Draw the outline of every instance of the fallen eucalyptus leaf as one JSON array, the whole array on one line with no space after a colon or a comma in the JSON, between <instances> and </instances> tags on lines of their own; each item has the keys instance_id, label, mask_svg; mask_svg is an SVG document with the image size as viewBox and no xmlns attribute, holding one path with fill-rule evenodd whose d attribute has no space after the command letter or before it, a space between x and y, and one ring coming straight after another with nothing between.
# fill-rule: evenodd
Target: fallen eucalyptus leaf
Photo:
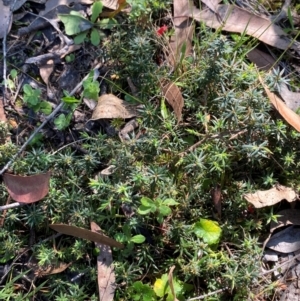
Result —
<instances>
[{"instance_id":1,"label":"fallen eucalyptus leaf","mask_svg":"<svg viewBox=\"0 0 300 301\"><path fill-rule=\"evenodd\" d=\"M290 253L296 251L300 249L300 228L297 228L293 226L291 226L273 235L267 243L266 246L267 247L275 251L283 253Z\"/></svg>"},{"instance_id":2,"label":"fallen eucalyptus leaf","mask_svg":"<svg viewBox=\"0 0 300 301\"><path fill-rule=\"evenodd\" d=\"M109 246L94 242L99 249L100 253L97 257L98 282L99 294L99 301L113 301L114 297L114 293L116 288L116 283L112 255L111 249ZM91 221L91 230L96 233L104 235L101 231L100 227L95 223Z\"/></svg>"},{"instance_id":3,"label":"fallen eucalyptus leaf","mask_svg":"<svg viewBox=\"0 0 300 301\"><path fill-rule=\"evenodd\" d=\"M289 48L299 51L299 47L297 43L292 41L280 26L276 25L271 21L268 18L255 15L248 11L233 5L221 4L216 7L215 12L208 9L201 11L194 6L190 11L189 16L195 20L204 22L209 27L217 29L221 28L223 31L242 33L252 36L269 45L285 50Z\"/></svg>"},{"instance_id":4,"label":"fallen eucalyptus leaf","mask_svg":"<svg viewBox=\"0 0 300 301\"><path fill-rule=\"evenodd\" d=\"M264 82L260 76L259 75L259 79L265 90L269 99L281 116L293 127L299 132L300 132L300 116L294 112L294 111L287 107L287 106L275 93L271 92Z\"/></svg>"},{"instance_id":5,"label":"fallen eucalyptus leaf","mask_svg":"<svg viewBox=\"0 0 300 301\"><path fill-rule=\"evenodd\" d=\"M175 66L185 57L191 54L192 50L192 40L194 31L194 27L192 24L192 20L188 19L188 14L191 8L191 2L184 0L174 0L173 5L174 8L173 19L175 30L174 35L170 39L169 44L170 52L168 58L169 62L174 66Z\"/></svg>"},{"instance_id":6,"label":"fallen eucalyptus leaf","mask_svg":"<svg viewBox=\"0 0 300 301\"><path fill-rule=\"evenodd\" d=\"M4 1L0 1L0 39L1 39L10 31L12 23L12 19L11 15L12 13L9 5L4 5Z\"/></svg>"},{"instance_id":7,"label":"fallen eucalyptus leaf","mask_svg":"<svg viewBox=\"0 0 300 301\"><path fill-rule=\"evenodd\" d=\"M58 232L64 234L84 239L103 244L113 247L122 248L120 249L124 248L124 245L118 242L113 239L98 233L93 232L89 230L70 225L62 224L51 224L53 225L49 225L49 227Z\"/></svg>"},{"instance_id":8,"label":"fallen eucalyptus leaf","mask_svg":"<svg viewBox=\"0 0 300 301\"><path fill-rule=\"evenodd\" d=\"M106 119L115 118L120 118L125 119L134 117L138 115L138 113L135 105L128 104L128 103L117 97L112 94L104 94L98 98L98 102L90 120Z\"/></svg>"},{"instance_id":9,"label":"fallen eucalyptus leaf","mask_svg":"<svg viewBox=\"0 0 300 301\"><path fill-rule=\"evenodd\" d=\"M268 206L271 206L285 199L289 202L291 202L295 201L298 197L298 196L295 191L291 188L280 185L276 185L276 186L268 190L263 191L259 190L254 193L249 193L244 195L244 198L249 202L254 205L255 208L260 208Z\"/></svg>"},{"instance_id":10,"label":"fallen eucalyptus leaf","mask_svg":"<svg viewBox=\"0 0 300 301\"><path fill-rule=\"evenodd\" d=\"M12 199L18 202L23 203L31 203L39 201L47 195L49 191L50 172L34 175L30 176L24 176L14 175L6 173L3 176L4 181L8 191Z\"/></svg>"}]
</instances>

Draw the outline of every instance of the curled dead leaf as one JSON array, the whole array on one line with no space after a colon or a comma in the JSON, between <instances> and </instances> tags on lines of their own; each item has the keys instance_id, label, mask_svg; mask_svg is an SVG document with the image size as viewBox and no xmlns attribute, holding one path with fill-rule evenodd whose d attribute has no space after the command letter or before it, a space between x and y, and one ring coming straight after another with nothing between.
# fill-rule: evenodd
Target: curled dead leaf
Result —
<instances>
[{"instance_id":1,"label":"curled dead leaf","mask_svg":"<svg viewBox=\"0 0 300 301\"><path fill-rule=\"evenodd\" d=\"M64 234L80 238L107 245L113 247L115 247L123 249L124 245L118 242L113 239L101 234L93 232L89 230L70 225L62 224L51 224L53 225L49 225L49 227L58 232Z\"/></svg>"},{"instance_id":2,"label":"curled dead leaf","mask_svg":"<svg viewBox=\"0 0 300 301\"><path fill-rule=\"evenodd\" d=\"M120 118L125 119L134 117L138 115L137 109L135 105L128 104L128 103L117 97L112 94L104 94L98 98L98 103L96 107L93 112L92 117L90 120L107 119L116 118Z\"/></svg>"},{"instance_id":3,"label":"curled dead leaf","mask_svg":"<svg viewBox=\"0 0 300 301\"><path fill-rule=\"evenodd\" d=\"M10 195L12 199L18 202L23 203L31 203L39 201L47 195L49 191L49 185L50 177L51 173L48 171L47 173L33 175L31 176L26 176L14 175L6 173L3 176L5 184Z\"/></svg>"},{"instance_id":4,"label":"curled dead leaf","mask_svg":"<svg viewBox=\"0 0 300 301\"><path fill-rule=\"evenodd\" d=\"M276 185L276 186L268 190L263 191L259 190L254 193L249 193L244 195L244 198L249 202L256 208L260 208L273 205L285 199L289 202L291 202L295 201L298 197L297 193L291 188L283 186L284 185Z\"/></svg>"}]
</instances>

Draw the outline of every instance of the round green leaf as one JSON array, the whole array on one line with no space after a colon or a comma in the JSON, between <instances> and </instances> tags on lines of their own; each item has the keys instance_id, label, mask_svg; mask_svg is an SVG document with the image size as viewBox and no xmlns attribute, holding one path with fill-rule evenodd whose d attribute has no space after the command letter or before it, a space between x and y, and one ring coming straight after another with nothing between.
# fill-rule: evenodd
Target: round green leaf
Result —
<instances>
[{"instance_id":1,"label":"round green leaf","mask_svg":"<svg viewBox=\"0 0 300 301\"><path fill-rule=\"evenodd\" d=\"M140 235L136 235L131 238L130 241L134 243L139 244L143 243L145 241L145 237L144 236L139 234Z\"/></svg>"},{"instance_id":2,"label":"round green leaf","mask_svg":"<svg viewBox=\"0 0 300 301\"><path fill-rule=\"evenodd\" d=\"M203 239L203 241L209 245L215 244L219 241L221 234L222 231L217 222L205 219L200 219L200 221L194 224L194 233L199 237Z\"/></svg>"},{"instance_id":3,"label":"round green leaf","mask_svg":"<svg viewBox=\"0 0 300 301\"><path fill-rule=\"evenodd\" d=\"M164 216L168 216L172 212L170 207L163 205L162 205L157 209L159 210L159 214L163 215Z\"/></svg>"}]
</instances>

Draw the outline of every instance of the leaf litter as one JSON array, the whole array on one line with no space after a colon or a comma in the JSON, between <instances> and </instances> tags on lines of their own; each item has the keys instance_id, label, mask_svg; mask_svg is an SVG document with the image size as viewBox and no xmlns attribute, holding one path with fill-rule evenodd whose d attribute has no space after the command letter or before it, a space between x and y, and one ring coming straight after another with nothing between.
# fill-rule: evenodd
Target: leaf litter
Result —
<instances>
[{"instance_id":1,"label":"leaf litter","mask_svg":"<svg viewBox=\"0 0 300 301\"><path fill-rule=\"evenodd\" d=\"M210 9L198 10L189 1L174 0L174 16L173 20L175 31L169 42L169 54L168 61L176 68L184 58L192 54L192 40L194 32L193 20L203 22L210 27L230 32L246 33L269 45L285 50L289 48L299 52L298 44L293 42L278 24L277 26L266 17L258 16L236 6L220 4L220 1L206 0L202 2ZM80 6L70 7L70 3L81 4L86 6L92 4L92 0L81 1L59 0L50 0L46 2L45 9L40 11L27 28L23 28L18 34L26 34L42 29L45 37L50 26L62 40L51 51L43 49L44 54L24 59L29 64L37 64L40 75L46 86L58 83L57 90L62 90L64 84L57 80L57 73L67 71L67 67L62 71L58 65L62 63L64 58L73 52L80 50L80 46L74 47L67 42L72 41L58 30L59 14L69 15L72 10L80 10ZM91 223L91 231L81 228L64 224L54 224L49 226L61 233L95 241L101 252L97 259L98 271L99 294L100 300L113 300L115 279L112 262L110 245L123 249L123 245L99 232L100 228L95 223ZM7 173L3 176L9 192L16 201L28 203L39 200L46 196L49 191L49 184L50 172L29 177L13 176ZM84 117L89 113L82 113L83 119L94 121L105 119L130 119L138 116L137 106L128 103L112 94L104 94L99 98L97 106L92 114L93 105L86 100L90 109L91 118ZM297 211L289 209L291 211L279 211L277 223L271 222L271 232L276 231L281 227L291 225L286 232L282 233L268 242L267 247L276 248L276 251L294 252L298 249L297 221ZM291 111L298 110L298 94L290 91L287 86L281 86L281 97L285 100L285 104L261 81L262 85L274 106L284 118L289 123L299 131L299 119ZM284 199L291 203L298 198L297 194L293 189L278 185L269 191L258 191L253 194L246 194L245 198L257 208L274 205ZM178 122L182 119L182 113L184 102L181 92L175 82L165 80L161 89L166 100L173 109ZM254 48L247 56L255 55L253 61L264 70L268 70L274 66L273 58L269 59L266 53ZM123 10L127 1L103 0L104 6L114 11L109 13L111 17ZM36 270L43 276L63 272L71 264L59 263L42 271ZM222 194L218 185L210 192L217 213L221 217L221 202ZM126 125L119 133L121 140L129 140L129 134L138 127L137 120L132 119L130 124ZM2 19L5 24L1 27L2 33L9 32L11 24L7 20L7 16L12 13L2 9ZM83 21L84 28L74 29L72 24L65 27L66 34L74 33L92 27L89 23ZM102 169L102 174L109 178L115 171L115 166L110 164L109 168ZM168 278L174 300L177 300L172 283L174 265L170 270ZM79 80L70 77L66 78L65 82L73 82L64 90L70 90L76 86ZM0 120L6 121L4 108L2 104L2 111ZM281 250L282 242L289 240L288 244ZM20 8L27 1L17 1ZM48 40L49 44L53 43L55 34ZM51 105L57 106L57 98ZM87 64L90 68L92 59ZM76 73L75 69L71 73Z\"/></svg>"}]
</instances>

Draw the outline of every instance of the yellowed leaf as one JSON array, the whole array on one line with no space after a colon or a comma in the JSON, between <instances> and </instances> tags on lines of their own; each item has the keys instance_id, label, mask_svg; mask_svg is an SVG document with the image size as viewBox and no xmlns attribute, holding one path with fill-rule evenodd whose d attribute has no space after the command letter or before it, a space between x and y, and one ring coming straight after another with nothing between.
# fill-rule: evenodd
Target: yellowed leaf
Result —
<instances>
[{"instance_id":1,"label":"yellowed leaf","mask_svg":"<svg viewBox=\"0 0 300 301\"><path fill-rule=\"evenodd\" d=\"M62 224L51 224L53 225L49 225L49 227L58 232L61 233L76 237L86 239L95 242L107 245L113 247L122 248L120 249L124 248L124 245L118 242L113 239L98 233L93 232L89 230L70 225Z\"/></svg>"},{"instance_id":2,"label":"yellowed leaf","mask_svg":"<svg viewBox=\"0 0 300 301\"><path fill-rule=\"evenodd\" d=\"M113 301L114 297L114 293L116 288L115 277L113 262L111 249L109 246L98 243L94 244L100 249L100 253L97 258L98 281L99 293L99 301ZM91 221L91 231L104 235L101 231L100 227L95 223Z\"/></svg>"},{"instance_id":3,"label":"yellowed leaf","mask_svg":"<svg viewBox=\"0 0 300 301\"><path fill-rule=\"evenodd\" d=\"M96 107L92 115L91 121L92 120L96 120L106 118L120 118L125 119L134 117L138 115L138 113L135 105L128 104L128 103L117 97L112 94L104 94L98 98L98 102Z\"/></svg>"},{"instance_id":4,"label":"yellowed leaf","mask_svg":"<svg viewBox=\"0 0 300 301\"><path fill-rule=\"evenodd\" d=\"M255 208L260 208L268 206L271 206L285 199L289 202L291 202L295 201L298 197L298 195L292 188L286 187L282 185L276 185L276 186L268 190L263 191L259 190L254 193L249 193L244 195L244 198L249 202L254 205Z\"/></svg>"},{"instance_id":5,"label":"yellowed leaf","mask_svg":"<svg viewBox=\"0 0 300 301\"><path fill-rule=\"evenodd\" d=\"M271 92L262 79L259 75L259 79L265 90L269 99L281 116L293 127L298 131L300 132L300 116L294 112L294 111L287 107L287 106L275 93Z\"/></svg>"}]
</instances>

